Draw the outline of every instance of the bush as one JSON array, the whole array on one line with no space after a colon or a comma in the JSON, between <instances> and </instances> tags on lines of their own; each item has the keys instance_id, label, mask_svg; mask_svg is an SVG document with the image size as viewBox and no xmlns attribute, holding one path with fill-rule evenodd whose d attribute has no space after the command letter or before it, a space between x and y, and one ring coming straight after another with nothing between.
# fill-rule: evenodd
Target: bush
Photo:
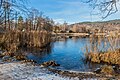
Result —
<instances>
[{"instance_id":1,"label":"bush","mask_svg":"<svg viewBox=\"0 0 120 80\"><path fill-rule=\"evenodd\" d=\"M112 66L109 66L105 65L101 67L101 73L108 74L114 74L115 72Z\"/></svg>"}]
</instances>

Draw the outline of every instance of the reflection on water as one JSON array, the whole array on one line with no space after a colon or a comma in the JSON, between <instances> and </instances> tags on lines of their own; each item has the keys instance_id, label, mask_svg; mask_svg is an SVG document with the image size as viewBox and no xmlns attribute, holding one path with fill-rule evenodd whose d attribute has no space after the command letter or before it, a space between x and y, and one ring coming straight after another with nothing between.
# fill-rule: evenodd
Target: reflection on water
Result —
<instances>
[{"instance_id":1,"label":"reflection on water","mask_svg":"<svg viewBox=\"0 0 120 80\"><path fill-rule=\"evenodd\" d=\"M40 58L46 55L50 54L53 46L53 42L50 43L49 43L45 46L36 48L32 47L27 48L29 47L20 47L17 52L17 53L21 53L22 55L22 53L27 55L30 56L31 55L33 57L38 58L36 57Z\"/></svg>"},{"instance_id":2,"label":"reflection on water","mask_svg":"<svg viewBox=\"0 0 120 80\"><path fill-rule=\"evenodd\" d=\"M39 63L46 62L44 61L54 60L62 66L56 68L60 69L70 70L85 71L90 71L94 69L95 69L101 65L96 64L86 63L84 60L85 57L84 54L86 51L86 46L89 46L88 52L89 50L90 52L90 45L91 46L90 42L90 38L84 38L72 37L70 38L61 38L56 40L58 41L54 41L52 44L48 45L47 49L46 49L44 53L44 51L36 52L35 53L33 49L30 50L33 50L28 56L29 59L31 59L35 60ZM105 46L103 41L105 40L101 40L102 42L100 43L98 49L99 47L99 52L101 49L102 51L104 46ZM94 45L98 45L98 40L96 41L97 43L92 43L93 47ZM108 46L105 48L103 49L106 50L108 48L109 44L105 44Z\"/></svg>"}]
</instances>

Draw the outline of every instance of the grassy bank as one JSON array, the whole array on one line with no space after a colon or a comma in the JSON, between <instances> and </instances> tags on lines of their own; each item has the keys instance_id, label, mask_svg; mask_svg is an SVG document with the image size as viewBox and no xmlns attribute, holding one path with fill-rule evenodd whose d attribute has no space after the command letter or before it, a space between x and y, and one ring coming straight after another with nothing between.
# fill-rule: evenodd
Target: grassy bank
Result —
<instances>
[{"instance_id":1,"label":"grassy bank","mask_svg":"<svg viewBox=\"0 0 120 80\"><path fill-rule=\"evenodd\" d=\"M101 63L115 64L119 64L120 66L120 37L119 33L115 32L117 33L110 33L106 35L101 36L103 37L99 36L96 36L96 33L95 35L91 35L90 39L89 43L90 42L89 48L88 46L87 45L86 50L87 51L86 58L87 60L92 62ZM88 50L89 49L89 52Z\"/></svg>"},{"instance_id":2,"label":"grassy bank","mask_svg":"<svg viewBox=\"0 0 120 80\"><path fill-rule=\"evenodd\" d=\"M102 53L90 53L86 56L88 61L94 62L97 63L102 63L102 62L110 64L116 64L120 65L120 49L119 49L115 51L110 51Z\"/></svg>"},{"instance_id":3,"label":"grassy bank","mask_svg":"<svg viewBox=\"0 0 120 80\"><path fill-rule=\"evenodd\" d=\"M3 34L0 35L1 36L0 39L0 46L1 50L12 51L10 52L15 52L21 48L40 48L44 47L51 42L51 37L49 32L45 31L31 31L27 32L26 30L26 32L20 31L10 31L8 32L7 32Z\"/></svg>"}]
</instances>

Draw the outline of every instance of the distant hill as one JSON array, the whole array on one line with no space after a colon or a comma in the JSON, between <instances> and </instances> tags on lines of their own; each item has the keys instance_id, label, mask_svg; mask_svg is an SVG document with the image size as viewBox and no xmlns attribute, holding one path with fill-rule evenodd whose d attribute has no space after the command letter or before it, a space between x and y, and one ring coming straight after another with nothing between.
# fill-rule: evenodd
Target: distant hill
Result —
<instances>
[{"instance_id":1,"label":"distant hill","mask_svg":"<svg viewBox=\"0 0 120 80\"><path fill-rule=\"evenodd\" d=\"M91 22L89 21L85 22L81 22L73 24L70 25L81 24L92 24L105 23L116 23L120 24L120 19L115 19L115 20L103 21L99 21Z\"/></svg>"},{"instance_id":2,"label":"distant hill","mask_svg":"<svg viewBox=\"0 0 120 80\"><path fill-rule=\"evenodd\" d=\"M79 29L84 28L88 30L92 31L96 29L98 30L109 31L120 31L120 19L116 19L116 20L102 21L90 22L82 22L69 25L72 29L73 28L76 27L78 31L82 31Z\"/></svg>"}]
</instances>

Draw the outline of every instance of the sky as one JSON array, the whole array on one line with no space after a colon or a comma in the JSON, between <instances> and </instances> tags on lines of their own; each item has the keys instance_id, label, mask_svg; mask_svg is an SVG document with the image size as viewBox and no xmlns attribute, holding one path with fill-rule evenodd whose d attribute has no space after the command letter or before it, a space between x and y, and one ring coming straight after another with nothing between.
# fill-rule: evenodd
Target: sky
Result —
<instances>
[{"instance_id":1,"label":"sky","mask_svg":"<svg viewBox=\"0 0 120 80\"><path fill-rule=\"evenodd\" d=\"M38 9L40 11L44 12L44 15L49 16L49 18L52 18L57 24L57 22L62 23L67 22L68 24L79 23L77 22L93 21L102 21L102 19L100 15L90 15L90 14L92 10L92 8L87 4L80 1L82 0L30 0L29 3L29 5L28 6L32 8ZM119 10L117 13L113 14L110 16L109 16L105 19L103 20L105 21L107 20L120 19L120 6L118 6L118 10Z\"/></svg>"}]
</instances>

